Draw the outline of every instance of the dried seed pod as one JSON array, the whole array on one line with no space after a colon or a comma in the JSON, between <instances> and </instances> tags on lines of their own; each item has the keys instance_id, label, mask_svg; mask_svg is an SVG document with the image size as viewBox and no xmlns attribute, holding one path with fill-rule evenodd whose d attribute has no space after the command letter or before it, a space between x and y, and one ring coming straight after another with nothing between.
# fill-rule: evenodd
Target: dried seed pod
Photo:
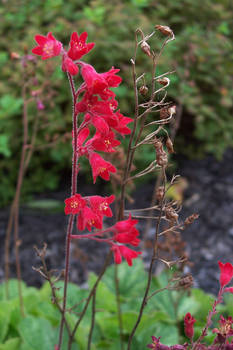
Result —
<instances>
[{"instance_id":1,"label":"dried seed pod","mask_svg":"<svg viewBox=\"0 0 233 350\"><path fill-rule=\"evenodd\" d=\"M166 146L169 154L176 153L174 151L173 144L169 136L166 141Z\"/></svg>"},{"instance_id":2,"label":"dried seed pod","mask_svg":"<svg viewBox=\"0 0 233 350\"><path fill-rule=\"evenodd\" d=\"M168 85L170 83L170 79L166 77L162 78L155 80L160 84L164 86Z\"/></svg>"},{"instance_id":3,"label":"dried seed pod","mask_svg":"<svg viewBox=\"0 0 233 350\"><path fill-rule=\"evenodd\" d=\"M197 219L198 219L199 216L200 215L195 213L185 219L184 224L186 226L190 225L191 224Z\"/></svg>"},{"instance_id":4,"label":"dried seed pod","mask_svg":"<svg viewBox=\"0 0 233 350\"><path fill-rule=\"evenodd\" d=\"M156 191L156 198L159 202L163 199L164 195L164 187L163 186L159 186Z\"/></svg>"},{"instance_id":5,"label":"dried seed pod","mask_svg":"<svg viewBox=\"0 0 233 350\"><path fill-rule=\"evenodd\" d=\"M179 215L178 215L174 209L175 208L169 207L168 206L165 210L165 215L168 220L173 224L178 222Z\"/></svg>"},{"instance_id":6,"label":"dried seed pod","mask_svg":"<svg viewBox=\"0 0 233 350\"><path fill-rule=\"evenodd\" d=\"M168 162L168 160L167 155L165 151L163 151L156 154L156 161L159 166L166 166Z\"/></svg>"},{"instance_id":7,"label":"dried seed pod","mask_svg":"<svg viewBox=\"0 0 233 350\"><path fill-rule=\"evenodd\" d=\"M178 286L181 288L187 289L191 287L193 284L193 278L191 274L187 274L187 275L182 276L178 283Z\"/></svg>"},{"instance_id":8,"label":"dried seed pod","mask_svg":"<svg viewBox=\"0 0 233 350\"><path fill-rule=\"evenodd\" d=\"M155 135L154 142L155 143L153 143L156 150L157 151L161 149L162 149L163 145L160 139L158 139Z\"/></svg>"},{"instance_id":9,"label":"dried seed pod","mask_svg":"<svg viewBox=\"0 0 233 350\"><path fill-rule=\"evenodd\" d=\"M162 120L166 119L170 116L169 109L165 107L166 108L162 108L160 111L160 119Z\"/></svg>"},{"instance_id":10,"label":"dried seed pod","mask_svg":"<svg viewBox=\"0 0 233 350\"><path fill-rule=\"evenodd\" d=\"M140 87L139 92L140 94L144 96L148 93L148 89L146 85L144 85Z\"/></svg>"},{"instance_id":11,"label":"dried seed pod","mask_svg":"<svg viewBox=\"0 0 233 350\"><path fill-rule=\"evenodd\" d=\"M148 56L150 57L151 55L150 47L148 43L145 41L143 41L141 45L141 48L144 53Z\"/></svg>"},{"instance_id":12,"label":"dried seed pod","mask_svg":"<svg viewBox=\"0 0 233 350\"><path fill-rule=\"evenodd\" d=\"M161 33L167 36L174 36L174 34L172 30L167 26L159 25L155 25L155 29L159 30Z\"/></svg>"}]
</instances>

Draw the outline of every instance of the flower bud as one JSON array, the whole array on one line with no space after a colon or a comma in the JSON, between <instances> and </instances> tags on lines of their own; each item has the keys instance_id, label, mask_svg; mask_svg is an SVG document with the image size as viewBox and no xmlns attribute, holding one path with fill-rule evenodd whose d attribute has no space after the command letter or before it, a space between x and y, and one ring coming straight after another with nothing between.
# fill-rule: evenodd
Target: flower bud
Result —
<instances>
[{"instance_id":1,"label":"flower bud","mask_svg":"<svg viewBox=\"0 0 233 350\"><path fill-rule=\"evenodd\" d=\"M140 94L144 96L148 93L148 89L147 86L144 85L140 87L139 92Z\"/></svg>"},{"instance_id":2,"label":"flower bud","mask_svg":"<svg viewBox=\"0 0 233 350\"><path fill-rule=\"evenodd\" d=\"M141 45L141 48L144 53L148 56L150 57L151 55L150 48L149 44L145 41L143 41Z\"/></svg>"}]
</instances>

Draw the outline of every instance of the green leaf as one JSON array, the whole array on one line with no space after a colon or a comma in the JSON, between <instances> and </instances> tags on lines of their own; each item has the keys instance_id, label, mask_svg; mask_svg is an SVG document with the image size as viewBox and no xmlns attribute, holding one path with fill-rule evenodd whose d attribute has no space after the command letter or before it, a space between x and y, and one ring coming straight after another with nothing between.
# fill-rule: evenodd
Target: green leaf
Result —
<instances>
[{"instance_id":1,"label":"green leaf","mask_svg":"<svg viewBox=\"0 0 233 350\"><path fill-rule=\"evenodd\" d=\"M125 297L129 297L139 296L144 289L145 288L147 275L144 269L144 266L142 260L138 258L133 263L133 267L129 267L126 262L123 263L117 266L118 271L119 287L120 295ZM103 280L111 291L115 294L115 284L113 283L114 279L114 273L115 265L111 265L107 270L104 276Z\"/></svg>"},{"instance_id":2,"label":"green leaf","mask_svg":"<svg viewBox=\"0 0 233 350\"><path fill-rule=\"evenodd\" d=\"M1 154L8 158L9 157L11 156L11 151L9 147L9 135L3 135L5 134L1 135L0 136L0 154Z\"/></svg>"},{"instance_id":3,"label":"green leaf","mask_svg":"<svg viewBox=\"0 0 233 350\"><path fill-rule=\"evenodd\" d=\"M100 281L98 285L96 296L96 307L103 310L107 311L116 312L117 309L116 304L116 297L115 295L108 287L103 281ZM96 281L97 277L94 273L89 273L88 283L91 289L92 287Z\"/></svg>"},{"instance_id":4,"label":"green leaf","mask_svg":"<svg viewBox=\"0 0 233 350\"><path fill-rule=\"evenodd\" d=\"M5 95L1 98L0 99L0 119L2 118L6 118L20 113L20 110L23 103L23 100L20 98L16 98L10 95Z\"/></svg>"},{"instance_id":5,"label":"green leaf","mask_svg":"<svg viewBox=\"0 0 233 350\"><path fill-rule=\"evenodd\" d=\"M9 300L13 299L18 298L18 282L16 279L12 279L8 281L8 282ZM6 283L2 283L0 286L0 300L6 300ZM22 281L21 282L21 286L23 295L27 288L25 283Z\"/></svg>"},{"instance_id":6,"label":"green leaf","mask_svg":"<svg viewBox=\"0 0 233 350\"><path fill-rule=\"evenodd\" d=\"M32 316L28 316L22 319L18 327L18 330L26 345L31 346L31 350L53 349L57 341L56 334L50 323L46 320L41 318L37 318Z\"/></svg>"},{"instance_id":7,"label":"green leaf","mask_svg":"<svg viewBox=\"0 0 233 350\"><path fill-rule=\"evenodd\" d=\"M0 304L0 342L4 342L3 341L7 333L9 325L11 312L11 306L10 302L6 301L1 301Z\"/></svg>"},{"instance_id":8,"label":"green leaf","mask_svg":"<svg viewBox=\"0 0 233 350\"><path fill-rule=\"evenodd\" d=\"M3 344L0 344L0 350L18 350L19 348L20 342L20 338L12 338L8 340Z\"/></svg>"}]
</instances>

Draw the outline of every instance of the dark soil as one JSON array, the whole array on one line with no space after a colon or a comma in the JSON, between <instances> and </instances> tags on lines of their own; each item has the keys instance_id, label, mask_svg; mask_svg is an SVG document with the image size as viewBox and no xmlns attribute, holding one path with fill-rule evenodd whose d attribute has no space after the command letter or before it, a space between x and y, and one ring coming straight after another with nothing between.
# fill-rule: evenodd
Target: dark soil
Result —
<instances>
[{"instance_id":1,"label":"dark soil","mask_svg":"<svg viewBox=\"0 0 233 350\"><path fill-rule=\"evenodd\" d=\"M187 244L187 251L194 265L191 269L194 279L195 286L200 287L209 292L216 293L218 289L219 268L217 264L218 260L233 263L233 150L228 150L221 161L217 162L212 155L202 160L178 159L178 168L176 173L187 179L188 187L185 193L181 216L185 218L193 213L200 213L200 218L183 233L183 237ZM22 278L30 285L40 286L43 282L41 276L36 272L32 270L32 266L40 266L40 260L36 255L33 246L42 247L44 242L48 243L47 256L47 263L49 268L61 269L64 267L65 237L67 218L63 213L53 213L41 210L37 211L23 207L20 211L20 237L22 241L20 250L22 273ZM93 241L83 240L72 244L70 276L71 281L81 284L85 283L88 271L99 272L109 247L104 244L99 244ZM2 210L0 214L0 239L2 243L0 247L0 280L4 280L4 240L9 210ZM140 203L140 207L149 205L153 184L144 185L135 192L136 203ZM62 201L70 195L64 191L40 197L58 199ZM11 248L10 265L11 277L15 277L15 260L12 246ZM83 186L83 193L90 194L94 189ZM149 250L145 254L145 261L148 262ZM141 229L144 224L140 224Z\"/></svg>"}]
</instances>

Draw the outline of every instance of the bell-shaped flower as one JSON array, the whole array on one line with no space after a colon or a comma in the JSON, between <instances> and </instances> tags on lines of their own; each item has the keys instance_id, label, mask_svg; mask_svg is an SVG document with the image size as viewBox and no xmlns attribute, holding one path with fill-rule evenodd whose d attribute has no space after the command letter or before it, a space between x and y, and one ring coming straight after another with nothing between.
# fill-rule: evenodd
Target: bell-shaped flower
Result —
<instances>
[{"instance_id":1,"label":"bell-shaped flower","mask_svg":"<svg viewBox=\"0 0 233 350\"><path fill-rule=\"evenodd\" d=\"M126 260L129 266L132 266L132 260L138 257L141 253L142 252L137 252L123 245L118 246L120 245L113 244L112 248L111 249L113 252L114 256L114 260L116 264L120 264L122 261L122 257Z\"/></svg>"},{"instance_id":2,"label":"bell-shaped flower","mask_svg":"<svg viewBox=\"0 0 233 350\"><path fill-rule=\"evenodd\" d=\"M228 284L231 280L233 276L233 265L230 263L229 262L225 263L225 264L220 261L217 263L219 264L220 272L220 283L221 287L223 287Z\"/></svg>"},{"instance_id":3,"label":"bell-shaped flower","mask_svg":"<svg viewBox=\"0 0 233 350\"><path fill-rule=\"evenodd\" d=\"M70 214L74 215L79 213L86 205L86 201L84 200L80 194L76 194L72 196L71 197L66 199L65 202L65 213L66 215Z\"/></svg>"},{"instance_id":4,"label":"bell-shaped flower","mask_svg":"<svg viewBox=\"0 0 233 350\"><path fill-rule=\"evenodd\" d=\"M94 182L95 184L97 176L99 176L105 180L109 180L110 178L110 173L114 173L116 172L116 168L109 162L105 161L99 154L93 152L93 153L90 154L89 159L92 170L92 173Z\"/></svg>"},{"instance_id":5,"label":"bell-shaped flower","mask_svg":"<svg viewBox=\"0 0 233 350\"><path fill-rule=\"evenodd\" d=\"M97 228L98 229L102 229L102 223L103 219L102 215L97 215L94 211L93 213L92 209L86 206L79 214L77 220L77 226L78 230L84 230L86 227L90 232L93 226Z\"/></svg>"},{"instance_id":6,"label":"bell-shaped flower","mask_svg":"<svg viewBox=\"0 0 233 350\"><path fill-rule=\"evenodd\" d=\"M55 38L50 31L47 35L48 36L39 35L35 35L35 40L38 44L39 45L32 49L32 52L37 55L42 56L40 57L44 60L53 57L57 56L61 53L62 47L62 43L59 41L55 39Z\"/></svg>"},{"instance_id":7,"label":"bell-shaped flower","mask_svg":"<svg viewBox=\"0 0 233 350\"><path fill-rule=\"evenodd\" d=\"M89 199L90 208L91 208L93 212L100 216L102 215L103 216L112 217L113 215L111 210L109 206L115 199L115 196L113 195L106 197L99 196L95 195L97 196L91 196Z\"/></svg>"},{"instance_id":8,"label":"bell-shaped flower","mask_svg":"<svg viewBox=\"0 0 233 350\"><path fill-rule=\"evenodd\" d=\"M68 52L68 56L73 60L77 60L79 59L90 51L95 45L94 43L86 43L87 38L88 36L87 32L83 32L79 37L77 32L73 32L71 36L70 43L70 47Z\"/></svg>"}]
</instances>

